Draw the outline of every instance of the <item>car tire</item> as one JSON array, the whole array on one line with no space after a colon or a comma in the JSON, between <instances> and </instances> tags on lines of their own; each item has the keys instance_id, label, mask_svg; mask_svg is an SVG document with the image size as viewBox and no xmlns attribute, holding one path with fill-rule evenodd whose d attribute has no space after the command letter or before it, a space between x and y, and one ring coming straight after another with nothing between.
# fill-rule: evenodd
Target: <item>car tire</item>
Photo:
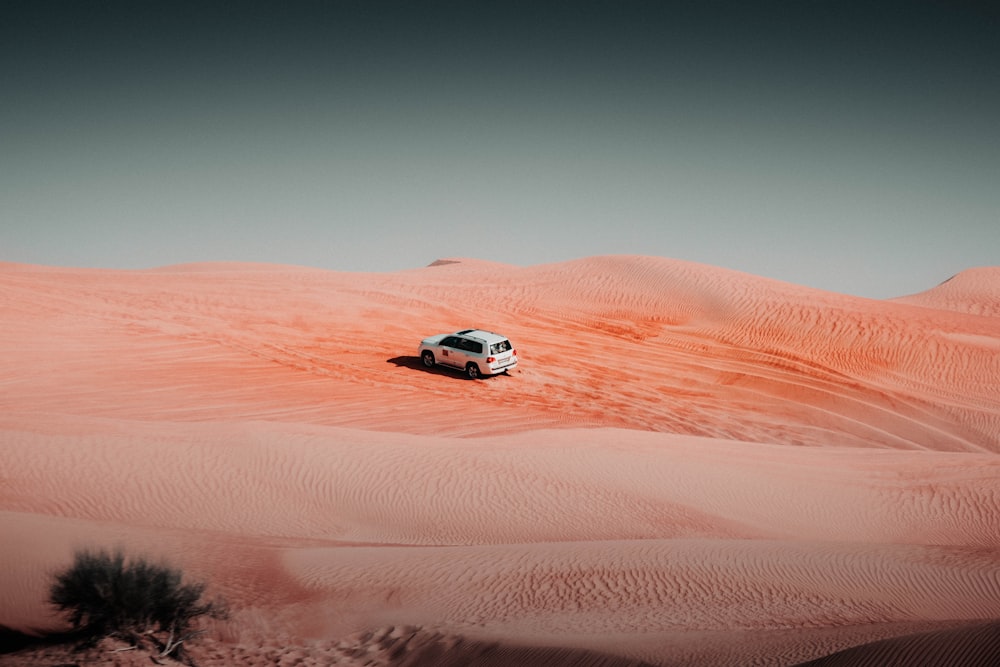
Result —
<instances>
[{"instance_id":1,"label":"car tire","mask_svg":"<svg viewBox=\"0 0 1000 667\"><path fill-rule=\"evenodd\" d=\"M481 376L479 368L477 364L471 362L466 365L466 374L468 378L473 380L477 379Z\"/></svg>"},{"instance_id":2,"label":"car tire","mask_svg":"<svg viewBox=\"0 0 1000 667\"><path fill-rule=\"evenodd\" d=\"M433 352L426 350L421 354L421 360L424 366L428 368L432 368L435 364L435 358Z\"/></svg>"}]
</instances>

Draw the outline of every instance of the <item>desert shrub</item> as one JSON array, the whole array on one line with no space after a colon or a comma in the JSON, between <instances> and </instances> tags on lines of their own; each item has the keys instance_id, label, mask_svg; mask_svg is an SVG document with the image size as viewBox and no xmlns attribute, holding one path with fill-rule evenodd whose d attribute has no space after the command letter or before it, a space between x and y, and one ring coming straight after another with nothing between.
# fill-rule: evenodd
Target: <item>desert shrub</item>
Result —
<instances>
[{"instance_id":1,"label":"desert shrub","mask_svg":"<svg viewBox=\"0 0 1000 667\"><path fill-rule=\"evenodd\" d=\"M49 602L66 614L74 630L89 643L95 643L105 637L117 637L140 647L147 638L159 647L163 656L181 652L181 643L200 634L193 626L200 617L224 618L226 614L222 601L202 601L205 583L184 583L181 571L162 564L153 564L141 558L127 560L122 553L80 551L75 556L73 566L58 574L50 590Z\"/></svg>"}]
</instances>

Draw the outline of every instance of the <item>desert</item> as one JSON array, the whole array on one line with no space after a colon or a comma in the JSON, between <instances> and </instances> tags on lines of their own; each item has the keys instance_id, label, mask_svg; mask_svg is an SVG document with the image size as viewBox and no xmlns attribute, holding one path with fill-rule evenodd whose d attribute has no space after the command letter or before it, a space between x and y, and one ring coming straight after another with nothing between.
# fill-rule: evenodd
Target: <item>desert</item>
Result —
<instances>
[{"instance_id":1,"label":"desert","mask_svg":"<svg viewBox=\"0 0 1000 667\"><path fill-rule=\"evenodd\" d=\"M66 627L46 600L52 575L83 548L115 548L168 560L227 600L232 612L189 649L199 664L757 665L994 664L1000 647L1000 267L971 268L924 292L881 301L850 296L681 260L639 255L607 255L526 267L455 257L418 268L384 273L342 272L281 265L220 263L119 271L0 263L0 627L26 634ZM415 349L422 336L469 326L502 332L514 342L521 363L513 373L472 381L448 370L422 368ZM76 655L54 646L35 646L0 655L0 665L53 665L92 659L112 664L149 664L130 652Z\"/></svg>"}]
</instances>

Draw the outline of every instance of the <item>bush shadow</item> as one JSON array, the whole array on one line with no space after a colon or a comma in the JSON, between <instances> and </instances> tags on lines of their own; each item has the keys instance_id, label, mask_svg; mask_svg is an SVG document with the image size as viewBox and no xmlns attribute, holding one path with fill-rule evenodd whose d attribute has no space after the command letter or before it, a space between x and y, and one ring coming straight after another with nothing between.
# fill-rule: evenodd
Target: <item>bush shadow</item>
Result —
<instances>
[{"instance_id":1,"label":"bush shadow","mask_svg":"<svg viewBox=\"0 0 1000 667\"><path fill-rule=\"evenodd\" d=\"M23 650L65 644L75 644L84 640L84 634L78 631L48 630L32 628L25 630L19 630L0 624L0 654L14 653Z\"/></svg>"}]
</instances>

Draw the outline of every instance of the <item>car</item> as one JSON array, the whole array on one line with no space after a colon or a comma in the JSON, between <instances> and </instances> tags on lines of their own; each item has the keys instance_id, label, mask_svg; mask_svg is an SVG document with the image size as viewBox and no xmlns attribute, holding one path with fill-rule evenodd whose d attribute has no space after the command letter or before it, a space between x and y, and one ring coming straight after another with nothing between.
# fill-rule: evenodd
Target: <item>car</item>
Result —
<instances>
[{"instance_id":1,"label":"car","mask_svg":"<svg viewBox=\"0 0 1000 667\"><path fill-rule=\"evenodd\" d=\"M452 333L439 334L422 340L418 348L418 354L423 365L428 368L440 365L460 369L471 379L508 372L517 366L518 361L516 350L506 337L489 331L478 329L466 329Z\"/></svg>"}]
</instances>

